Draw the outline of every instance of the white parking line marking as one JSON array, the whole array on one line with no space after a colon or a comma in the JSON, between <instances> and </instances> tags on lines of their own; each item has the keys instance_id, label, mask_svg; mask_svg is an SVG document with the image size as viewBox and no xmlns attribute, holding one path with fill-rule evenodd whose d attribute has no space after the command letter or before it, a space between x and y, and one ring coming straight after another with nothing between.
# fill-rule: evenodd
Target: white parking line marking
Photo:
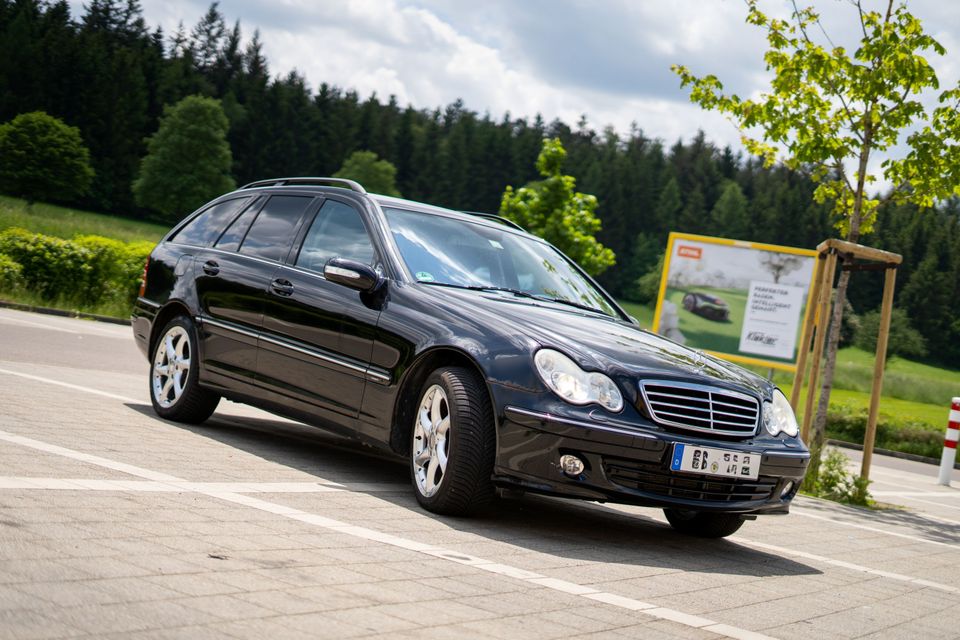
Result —
<instances>
[{"instance_id":1,"label":"white parking line marking","mask_svg":"<svg viewBox=\"0 0 960 640\"><path fill-rule=\"evenodd\" d=\"M127 340L132 338L129 326L115 325L116 331L107 330L100 322L88 321L83 325L75 323L76 318L71 318L60 316L41 316L49 319L54 322L44 322L33 319L22 318L11 315L13 313L21 313L27 316L37 317L37 314L15 310L5 309L0 309L0 323L6 322L19 324L78 335L92 335ZM59 324L70 322L76 329L65 328Z\"/></svg>"},{"instance_id":2,"label":"white parking line marking","mask_svg":"<svg viewBox=\"0 0 960 640\"><path fill-rule=\"evenodd\" d=\"M792 507L790 513L792 514L813 519L824 521L839 525L910 540L916 542L933 545L946 547L955 550L960 550L960 546L956 543L948 543L915 536L873 527L812 513L801 508Z\"/></svg>"},{"instance_id":3,"label":"white parking line marking","mask_svg":"<svg viewBox=\"0 0 960 640\"><path fill-rule=\"evenodd\" d=\"M960 492L947 490L939 491L870 491L871 495L878 497L927 497L950 498L960 498Z\"/></svg>"},{"instance_id":4,"label":"white parking line marking","mask_svg":"<svg viewBox=\"0 0 960 640\"><path fill-rule=\"evenodd\" d=\"M364 493L408 491L410 485L397 483L355 483L345 484L328 481L302 482L194 482L168 481L164 482L144 480L139 481L92 479L68 479L13 476L0 477L0 489L78 490L97 491L164 492L193 492L206 494L215 493L265 493L270 494L293 493L360 492Z\"/></svg>"},{"instance_id":5,"label":"white parking line marking","mask_svg":"<svg viewBox=\"0 0 960 640\"><path fill-rule=\"evenodd\" d=\"M6 432L0 431L1 440L156 481L176 491L177 485L193 487L194 492L213 498L263 511L358 538L424 554L460 564L465 564L480 570L533 584L575 597L586 598L640 613L651 618L671 621L685 626L706 629L724 637L757 640L773 640L771 637L697 616L610 593L596 591L579 584L553 579L547 576L508 565L403 538L395 535L347 523L243 494L205 488L206 483L193 483L165 474L65 448ZM254 483L240 483L249 488ZM208 483L216 486L231 483ZM88 485L87 490L100 483ZM81 491L86 487L76 485Z\"/></svg>"},{"instance_id":6,"label":"white parking line marking","mask_svg":"<svg viewBox=\"0 0 960 640\"><path fill-rule=\"evenodd\" d=\"M125 403L142 404L143 399L134 399L88 387L73 384L57 380L6 369L0 368L0 374L4 374L55 385L67 388L117 400Z\"/></svg>"},{"instance_id":7,"label":"white parking line marking","mask_svg":"<svg viewBox=\"0 0 960 640\"><path fill-rule=\"evenodd\" d=\"M927 587L950 593L960 593L960 588L917 578L908 575L876 569L819 555L770 544L748 540L740 536L731 536L729 540L745 546L773 552L779 554L803 559L868 574Z\"/></svg>"}]
</instances>

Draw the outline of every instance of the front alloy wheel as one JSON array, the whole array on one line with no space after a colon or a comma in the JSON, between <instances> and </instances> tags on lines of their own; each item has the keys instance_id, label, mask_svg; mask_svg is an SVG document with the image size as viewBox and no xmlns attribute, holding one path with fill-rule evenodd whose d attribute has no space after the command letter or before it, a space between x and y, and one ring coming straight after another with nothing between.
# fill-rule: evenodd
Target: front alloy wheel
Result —
<instances>
[{"instance_id":1,"label":"front alloy wheel","mask_svg":"<svg viewBox=\"0 0 960 640\"><path fill-rule=\"evenodd\" d=\"M451 515L467 514L485 505L492 499L494 492L491 476L493 467L495 440L491 402L483 379L474 371L459 367L445 367L435 371L427 378L417 403L411 432L410 470L418 502L425 508L436 513Z\"/></svg>"},{"instance_id":2,"label":"front alloy wheel","mask_svg":"<svg viewBox=\"0 0 960 640\"><path fill-rule=\"evenodd\" d=\"M192 321L184 316L178 316L168 323L155 345L150 375L150 388L152 404L156 413L163 418L180 422L195 423L203 422L213 413L220 399L219 395L198 385L199 370L196 331Z\"/></svg>"}]
</instances>

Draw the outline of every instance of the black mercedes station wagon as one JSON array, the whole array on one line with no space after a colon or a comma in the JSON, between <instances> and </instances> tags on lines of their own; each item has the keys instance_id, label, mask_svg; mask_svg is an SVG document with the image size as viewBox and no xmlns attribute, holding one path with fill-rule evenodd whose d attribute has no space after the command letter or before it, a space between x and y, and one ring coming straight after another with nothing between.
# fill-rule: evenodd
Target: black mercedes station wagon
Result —
<instances>
[{"instance_id":1,"label":"black mercedes station wagon","mask_svg":"<svg viewBox=\"0 0 960 640\"><path fill-rule=\"evenodd\" d=\"M725 537L759 514L786 514L810 459L792 410L781 391L757 375L640 329L632 318L578 266L552 246L498 216L464 213L368 193L356 182L326 178L288 178L255 182L214 200L176 225L150 254L132 321L137 344L150 361L149 384L154 411L164 419L197 423L209 418L222 396L330 430L407 458L417 500L425 509L442 514L465 514L489 503L501 489L660 507L676 530L704 537Z\"/></svg>"}]
</instances>

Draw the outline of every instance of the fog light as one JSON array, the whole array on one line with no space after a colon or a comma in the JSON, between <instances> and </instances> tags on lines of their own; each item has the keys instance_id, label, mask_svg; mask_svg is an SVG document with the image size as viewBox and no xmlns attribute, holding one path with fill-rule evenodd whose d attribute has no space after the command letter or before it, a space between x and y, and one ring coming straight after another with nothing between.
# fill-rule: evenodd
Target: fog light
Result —
<instances>
[{"instance_id":1,"label":"fog light","mask_svg":"<svg viewBox=\"0 0 960 640\"><path fill-rule=\"evenodd\" d=\"M560 464L564 473L569 476L579 476L584 471L585 465L581 459L574 455L567 454L560 457Z\"/></svg>"},{"instance_id":2,"label":"fog light","mask_svg":"<svg viewBox=\"0 0 960 640\"><path fill-rule=\"evenodd\" d=\"M787 496L794 487L794 481L788 481L781 492L780 497L783 498Z\"/></svg>"}]
</instances>

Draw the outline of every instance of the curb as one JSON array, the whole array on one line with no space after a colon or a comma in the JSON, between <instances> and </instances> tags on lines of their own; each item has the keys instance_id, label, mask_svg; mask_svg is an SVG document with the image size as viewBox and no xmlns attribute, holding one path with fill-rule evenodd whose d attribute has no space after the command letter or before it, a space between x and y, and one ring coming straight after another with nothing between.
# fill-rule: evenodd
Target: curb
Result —
<instances>
[{"instance_id":1,"label":"curb","mask_svg":"<svg viewBox=\"0 0 960 640\"><path fill-rule=\"evenodd\" d=\"M130 321L128 320L90 313L36 306L0 300L0 308L7 308L17 310L70 318L76 318L92 320L119 325L130 326Z\"/></svg>"},{"instance_id":2,"label":"curb","mask_svg":"<svg viewBox=\"0 0 960 640\"><path fill-rule=\"evenodd\" d=\"M888 450L874 447L874 453L891 457L938 466L940 465L940 460L933 458L902 452ZM838 447L863 451L863 445L830 439L827 439L826 444L833 445ZM954 462L954 469L960 469L960 462Z\"/></svg>"}]
</instances>

